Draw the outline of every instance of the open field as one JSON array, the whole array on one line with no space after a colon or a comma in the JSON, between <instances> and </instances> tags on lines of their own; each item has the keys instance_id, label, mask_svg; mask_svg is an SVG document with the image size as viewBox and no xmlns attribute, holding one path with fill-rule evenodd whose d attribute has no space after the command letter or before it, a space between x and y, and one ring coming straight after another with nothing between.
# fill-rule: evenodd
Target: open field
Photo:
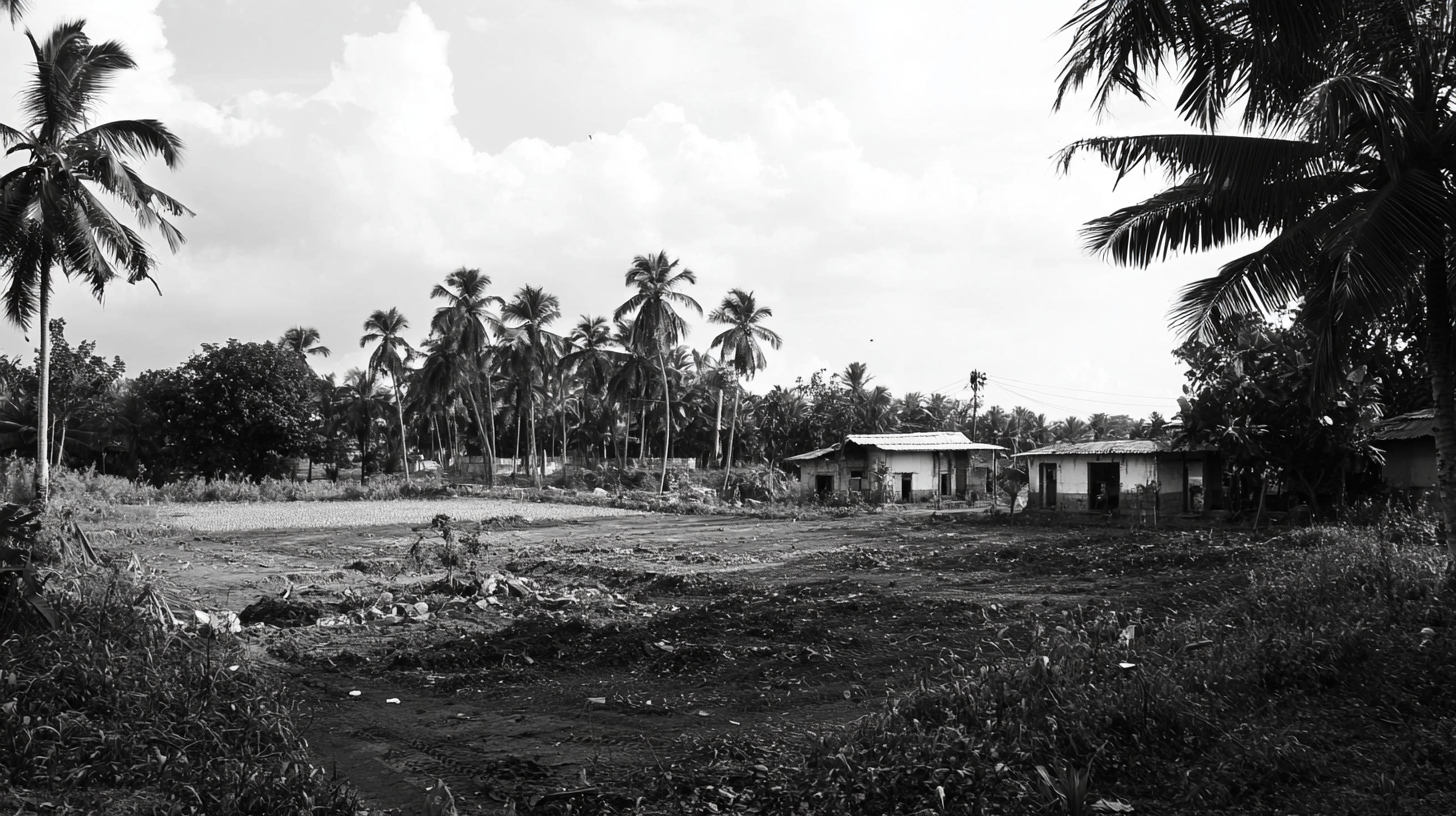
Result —
<instances>
[{"instance_id":1,"label":"open field","mask_svg":"<svg viewBox=\"0 0 1456 816\"><path fill-rule=\"evenodd\" d=\"M803 521L645 514L528 520L524 513L592 509L530 504L477 506L429 501L415 518L390 524L260 529L257 505L210 506L191 531L186 517L156 517L171 526L166 536L136 535L92 521L98 548L137 554L175 584L174 611L228 609L270 624L243 630L246 643L304 694L310 742L322 767L348 776L374 812L423 813L426 789L443 778L462 813L792 812L792 777L808 746L841 724L873 722L888 702L1002 659L1019 664L1035 653L1059 654L1048 638L1113 624L1111 645L1129 631L1152 632L1240 592L1277 549L1243 531L1160 533L1112 528L1009 527L967 515L890 514ZM1267 808L1200 808L1197 794L1174 806L1166 784L1186 768L1094 768L1092 792L1152 813L1276 812ZM1270 755L1307 750L1309 713L1287 701L1259 715L1281 739ZM1279 797L1280 812L1321 812L1284 797L1278 777L1223 795L1224 799ZM1440 759L1412 769L1412 791L1450 768ZM1011 757L1021 785L1031 791L1029 757ZM453 512L450 549L431 517ZM1400 806L1388 812L1438 813L1454 800L1425 809ZM460 561L449 574L440 567L441 552ZM977 812L964 803L946 812Z\"/></svg>"}]
</instances>

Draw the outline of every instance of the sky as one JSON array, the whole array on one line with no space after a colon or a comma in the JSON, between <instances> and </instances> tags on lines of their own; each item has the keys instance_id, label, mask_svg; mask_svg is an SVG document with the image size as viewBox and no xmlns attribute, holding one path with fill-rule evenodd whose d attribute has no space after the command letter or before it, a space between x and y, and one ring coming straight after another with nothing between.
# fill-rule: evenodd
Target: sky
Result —
<instances>
[{"instance_id":1,"label":"sky","mask_svg":"<svg viewBox=\"0 0 1456 816\"><path fill-rule=\"evenodd\" d=\"M1187 131L1166 106L1123 99L1098 117L1085 93L1053 112L1058 64L1070 38L1057 32L1079 5L1073 0L971 0L736 2L713 0L36 0L18 28L0 28L0 122L23 127L16 100L33 62L24 29L42 35L61 19L85 18L91 38L123 41L139 64L113 87L97 119L159 118L185 139L188 153L179 171L147 164L143 176L197 212L179 224L189 243L174 256L155 232L158 286L117 284L100 304L78 283L61 283L53 302L71 341L96 340L99 354L123 358L130 374L179 365L206 343L273 340L294 325L315 326L334 353L314 367L339 373L364 364L361 323L376 309L400 308L419 343L437 306L428 291L456 267L480 268L503 298L530 284L560 297L563 334L583 315L608 315L630 295L623 279L635 256L664 250L698 276L688 291L709 312L734 287L754 292L785 342L749 387L756 392L864 361L878 386L963 397L971 369L987 373L986 404L1024 405L1053 419L1090 413L1173 414L1183 381L1166 315L1179 288L1214 271L1236 251L1176 257L1146 269L1120 268L1083 250L1080 225L1159 190L1161 176L1116 178L1089 158L1059 174L1053 154L1079 137ZM36 336L0 326L0 353L31 357ZM686 342L705 351L719 329L695 317Z\"/></svg>"}]
</instances>

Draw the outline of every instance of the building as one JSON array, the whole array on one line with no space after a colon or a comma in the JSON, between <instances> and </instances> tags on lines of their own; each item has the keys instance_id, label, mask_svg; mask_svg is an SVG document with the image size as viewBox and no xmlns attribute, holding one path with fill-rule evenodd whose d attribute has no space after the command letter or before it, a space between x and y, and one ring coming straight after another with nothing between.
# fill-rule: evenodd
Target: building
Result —
<instances>
[{"instance_id":1,"label":"building","mask_svg":"<svg viewBox=\"0 0 1456 816\"><path fill-rule=\"evenodd\" d=\"M1434 409L1425 409L1385 419L1374 433L1375 446L1384 453L1384 464L1381 469L1381 478L1388 486L1411 492L1433 491L1437 486L1437 468L1434 435Z\"/></svg>"},{"instance_id":2,"label":"building","mask_svg":"<svg viewBox=\"0 0 1456 816\"><path fill-rule=\"evenodd\" d=\"M1088 442L1061 443L1014 455L1026 469L1031 507L1057 511L1194 513L1223 507L1221 463L1216 451L1175 449L1165 440L1129 439Z\"/></svg>"},{"instance_id":3,"label":"building","mask_svg":"<svg viewBox=\"0 0 1456 816\"><path fill-rule=\"evenodd\" d=\"M858 492L868 497L883 489L884 500L904 503L937 499L976 499L989 494L996 452L1006 450L1001 446L972 442L961 432L927 432L903 434L855 434L830 447L786 458L784 463L798 466L801 487L820 493Z\"/></svg>"}]
</instances>

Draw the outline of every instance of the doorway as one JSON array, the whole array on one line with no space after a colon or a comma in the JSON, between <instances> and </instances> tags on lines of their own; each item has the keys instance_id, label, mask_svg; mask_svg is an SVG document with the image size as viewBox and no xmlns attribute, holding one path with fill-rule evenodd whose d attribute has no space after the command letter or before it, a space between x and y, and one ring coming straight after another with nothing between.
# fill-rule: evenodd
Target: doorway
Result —
<instances>
[{"instance_id":1,"label":"doorway","mask_svg":"<svg viewBox=\"0 0 1456 816\"><path fill-rule=\"evenodd\" d=\"M900 498L902 503L908 503L912 501L913 473L902 473L900 484Z\"/></svg>"},{"instance_id":2,"label":"doorway","mask_svg":"<svg viewBox=\"0 0 1456 816\"><path fill-rule=\"evenodd\" d=\"M1119 508L1120 486L1119 464L1115 461L1107 463L1088 463L1088 474L1089 506L1092 510L1109 511Z\"/></svg>"},{"instance_id":3,"label":"doorway","mask_svg":"<svg viewBox=\"0 0 1456 816\"><path fill-rule=\"evenodd\" d=\"M1053 463L1043 463L1039 466L1040 476L1042 508L1055 509L1057 505L1057 465Z\"/></svg>"},{"instance_id":4,"label":"doorway","mask_svg":"<svg viewBox=\"0 0 1456 816\"><path fill-rule=\"evenodd\" d=\"M815 476L815 491L819 494L825 494L832 493L834 488L834 475L821 474Z\"/></svg>"}]
</instances>

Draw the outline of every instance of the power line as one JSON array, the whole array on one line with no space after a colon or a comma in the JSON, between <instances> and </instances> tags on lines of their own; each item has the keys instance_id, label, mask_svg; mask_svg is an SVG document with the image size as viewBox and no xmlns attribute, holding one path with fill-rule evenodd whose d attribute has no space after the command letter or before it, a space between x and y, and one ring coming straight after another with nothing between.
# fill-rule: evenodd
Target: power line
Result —
<instances>
[{"instance_id":1,"label":"power line","mask_svg":"<svg viewBox=\"0 0 1456 816\"><path fill-rule=\"evenodd\" d=\"M1070 394L1061 394L1049 391L1045 391L1027 386L1021 385L1025 390L1057 398L1072 399L1079 401L1138 408L1155 408L1167 405L1175 400L1168 398L1148 398L1156 400L1152 402L1131 402L1101 399Z\"/></svg>"},{"instance_id":2,"label":"power line","mask_svg":"<svg viewBox=\"0 0 1456 816\"><path fill-rule=\"evenodd\" d=\"M1166 400L1166 396L1130 394L1117 392L1110 392L1046 384L1024 381L1002 376L998 378L1024 386L1033 386L1058 390L1128 397L1140 399L1151 399Z\"/></svg>"}]
</instances>

